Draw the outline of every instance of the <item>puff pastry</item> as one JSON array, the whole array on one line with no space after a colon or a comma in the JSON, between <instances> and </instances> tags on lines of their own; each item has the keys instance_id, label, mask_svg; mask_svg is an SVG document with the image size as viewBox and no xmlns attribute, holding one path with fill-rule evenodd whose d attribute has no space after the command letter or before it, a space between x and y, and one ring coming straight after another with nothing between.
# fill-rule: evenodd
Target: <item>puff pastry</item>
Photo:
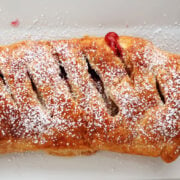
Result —
<instances>
[{"instance_id":1,"label":"puff pastry","mask_svg":"<svg viewBox=\"0 0 180 180\"><path fill-rule=\"evenodd\" d=\"M94 37L85 37L78 39L47 41L25 41L10 45L0 47L0 153L32 151L42 150L50 154L68 156L74 155L91 154L99 150L104 150L157 157L161 156L164 161L170 162L176 159L180 153L180 70L180 55L172 54L158 49L150 42L141 38L122 36L118 36L116 33L110 32L104 38Z\"/></svg>"}]
</instances>

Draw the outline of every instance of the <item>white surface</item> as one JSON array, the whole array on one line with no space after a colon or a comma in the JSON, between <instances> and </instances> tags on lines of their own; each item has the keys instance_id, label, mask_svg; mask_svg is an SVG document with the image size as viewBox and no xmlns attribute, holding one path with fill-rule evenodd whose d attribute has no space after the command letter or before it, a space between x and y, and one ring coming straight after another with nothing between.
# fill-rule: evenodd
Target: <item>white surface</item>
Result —
<instances>
[{"instance_id":1,"label":"white surface","mask_svg":"<svg viewBox=\"0 0 180 180\"><path fill-rule=\"evenodd\" d=\"M50 39L75 37L88 34L93 35L103 35L109 31L115 31L121 34L141 36L150 39L158 46L164 49L175 52L180 52L180 1L176 0L131 0L124 1L120 0L73 0L67 0L63 1L55 0L0 0L0 43L5 44L24 39ZM126 178L141 179L161 179L180 178L180 170L179 172L180 163L179 159L170 164L166 164L159 158L153 158L130 155L126 155L108 152L100 152L95 155L84 157L67 158L50 156L40 153L13 154L0 156L0 179L5 180L11 179L16 180L32 179L35 180L74 179L122 179ZM20 22L20 26L15 28L10 25L10 22L18 18Z\"/></svg>"}]
</instances>

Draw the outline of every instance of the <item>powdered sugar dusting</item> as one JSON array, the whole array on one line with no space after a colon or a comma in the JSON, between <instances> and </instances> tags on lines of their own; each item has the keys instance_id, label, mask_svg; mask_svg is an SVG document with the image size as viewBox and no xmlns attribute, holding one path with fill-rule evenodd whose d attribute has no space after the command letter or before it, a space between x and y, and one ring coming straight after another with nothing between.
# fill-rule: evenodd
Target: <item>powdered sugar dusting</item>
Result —
<instances>
[{"instance_id":1,"label":"powdered sugar dusting","mask_svg":"<svg viewBox=\"0 0 180 180\"><path fill-rule=\"evenodd\" d=\"M87 37L82 39L61 41L27 41L2 49L0 57L0 67L2 90L0 94L0 123L5 125L6 128L0 128L1 132L0 137L11 136L22 139L30 140L33 144L56 146L57 148L84 145L92 146L98 142L98 148L106 144L124 145L130 143L139 143L144 141L154 149L155 147L152 142L156 142L157 146L162 149L164 143L174 142L179 136L179 121L180 117L179 112L179 75L177 62L170 59L168 55L157 49L150 43L145 43L142 39L140 43L132 44L123 49L123 59L116 57L102 38L89 38ZM88 67L87 60L103 82L105 94L114 101L119 110L118 114L114 117L109 114L104 100L102 94L98 91L92 78L88 71ZM157 81L160 86L160 90L165 98L165 103L161 99L157 87ZM130 67L130 75L127 71L127 67ZM130 152L129 145L125 151ZM64 72L64 77L60 75ZM8 123L4 122L8 119Z\"/></svg>"},{"instance_id":2,"label":"powdered sugar dusting","mask_svg":"<svg viewBox=\"0 0 180 180\"><path fill-rule=\"evenodd\" d=\"M56 145L62 144L66 144L71 145L65 141L61 141L58 139L66 134L67 142L70 137L79 141L82 137L81 131L75 133L75 129L83 127L83 119L80 112L75 102L72 100L67 87L59 75L58 66L55 62L53 57L45 44L41 43L37 44L36 42L26 42L32 48L28 48L24 45L20 45L20 49L13 50L12 55L8 54L9 57L8 64L6 60L0 62L2 63L1 70L4 75L5 80L8 86L16 104L17 104L20 116L19 117L18 122L16 122L16 128L13 135L18 137L32 139L32 142L36 144L41 143L46 143L48 139L44 139L45 134L51 138L52 143L56 143ZM34 92L30 79L32 78L37 87L37 92ZM36 98L40 96L42 100L42 103ZM49 88L46 86L49 84ZM76 145L75 141L73 144ZM47 142L50 143L50 140Z\"/></svg>"}]
</instances>

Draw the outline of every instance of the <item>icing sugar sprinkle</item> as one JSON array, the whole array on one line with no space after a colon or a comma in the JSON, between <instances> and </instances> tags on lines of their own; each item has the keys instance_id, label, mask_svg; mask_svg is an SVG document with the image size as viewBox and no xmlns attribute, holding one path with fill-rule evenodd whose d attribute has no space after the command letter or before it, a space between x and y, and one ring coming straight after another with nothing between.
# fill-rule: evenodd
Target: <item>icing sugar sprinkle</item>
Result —
<instances>
[{"instance_id":1,"label":"icing sugar sprinkle","mask_svg":"<svg viewBox=\"0 0 180 180\"><path fill-rule=\"evenodd\" d=\"M119 58L112 54L111 50L107 48L105 44L99 43L97 39L85 46L82 42L67 41L37 42L29 41L21 44L16 48L9 47L2 51L0 57L0 137L9 136L31 140L35 144L44 144L52 142L56 146L64 145L69 147L89 140L84 137L89 135L94 142L94 137L102 141L111 141L121 143L129 142L132 137L135 138L139 135L145 136L145 139L157 134L160 135L153 138L158 142L163 138L169 141L179 136L179 121L180 117L179 112L179 97L180 77L175 64L168 67L170 63L168 56L158 50L148 46L138 50L135 54L131 55L132 59L132 66L137 68L132 72L134 79L128 75L125 68L127 61L124 62ZM106 104L111 101L111 106L117 106L118 110L115 116L110 115ZM160 90L165 99L163 103L156 87L156 79L160 85ZM143 120L147 118L148 123L139 127ZM88 63L92 66L93 72L97 74L90 73ZM97 83L101 88L102 93L97 87ZM117 63L110 63L114 59ZM129 135L122 133L129 131ZM121 126L123 131L118 131ZM97 81L94 76L98 76ZM138 64L141 60L142 65ZM112 58L110 62L108 57ZM149 115L150 111L154 113ZM136 62L137 58L140 61ZM123 142L123 135L125 137ZM105 46L106 48L100 47Z\"/></svg>"}]
</instances>

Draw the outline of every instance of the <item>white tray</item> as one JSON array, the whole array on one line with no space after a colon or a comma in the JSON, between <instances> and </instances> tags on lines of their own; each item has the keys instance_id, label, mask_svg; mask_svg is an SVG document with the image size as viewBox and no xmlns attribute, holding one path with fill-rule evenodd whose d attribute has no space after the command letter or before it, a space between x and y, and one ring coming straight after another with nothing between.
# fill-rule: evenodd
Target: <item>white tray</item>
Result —
<instances>
[{"instance_id":1,"label":"white tray","mask_svg":"<svg viewBox=\"0 0 180 180\"><path fill-rule=\"evenodd\" d=\"M158 46L169 51L180 53L180 1L176 0L132 0L110 0L64 0L66 1L54 0L0 0L0 44L6 44L25 39L52 39L82 36L87 34L92 35L103 35L109 31L115 31L120 34L140 36L151 40ZM68 158L51 156L41 153L28 153L20 154L0 155L0 179L5 180L11 179L16 180L32 179L35 180L73 179L104 179L122 179L126 178L137 179L161 179L180 178L180 159L170 164L166 164L159 158L154 158L131 155L120 154L109 152L99 152L94 155L86 157L80 157ZM13 27L9 24L17 18L21 24L17 27Z\"/></svg>"}]
</instances>

